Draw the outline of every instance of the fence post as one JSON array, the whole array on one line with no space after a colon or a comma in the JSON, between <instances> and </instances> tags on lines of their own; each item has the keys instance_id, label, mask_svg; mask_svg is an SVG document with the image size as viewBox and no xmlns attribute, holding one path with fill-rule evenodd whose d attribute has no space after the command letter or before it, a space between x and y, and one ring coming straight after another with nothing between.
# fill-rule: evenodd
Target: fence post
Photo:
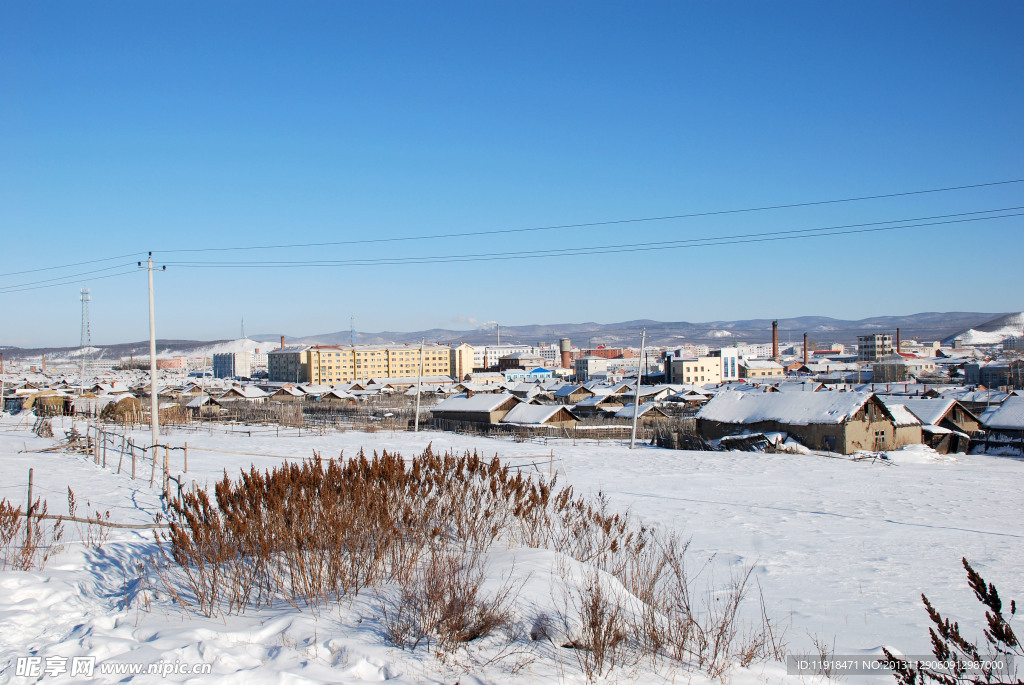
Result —
<instances>
[{"instance_id":1,"label":"fence post","mask_svg":"<svg viewBox=\"0 0 1024 685\"><path fill-rule=\"evenodd\" d=\"M158 449L158 445L153 445L151 449L152 449L152 462L150 483L150 487L153 487L155 480L155 475L157 460ZM145 452L146 448L143 448Z\"/></svg>"},{"instance_id":2,"label":"fence post","mask_svg":"<svg viewBox=\"0 0 1024 685\"><path fill-rule=\"evenodd\" d=\"M131 457L131 474L132 480L136 480L136 468L135 447L133 442L129 439L128 446Z\"/></svg>"},{"instance_id":3,"label":"fence post","mask_svg":"<svg viewBox=\"0 0 1024 685\"><path fill-rule=\"evenodd\" d=\"M30 548L31 544L31 525L32 503L33 505L32 496L33 470L31 467L29 471L28 488L28 500L26 512L26 540L25 544L26 548Z\"/></svg>"},{"instance_id":4,"label":"fence post","mask_svg":"<svg viewBox=\"0 0 1024 685\"><path fill-rule=\"evenodd\" d=\"M164 491L166 495L169 491L169 447L166 443L164 446L163 473Z\"/></svg>"},{"instance_id":5,"label":"fence post","mask_svg":"<svg viewBox=\"0 0 1024 685\"><path fill-rule=\"evenodd\" d=\"M120 474L123 462L124 454L124 436L122 436L122 445L119 454L120 454L119 458L119 462L118 466L117 473Z\"/></svg>"},{"instance_id":6,"label":"fence post","mask_svg":"<svg viewBox=\"0 0 1024 685\"><path fill-rule=\"evenodd\" d=\"M106 431L101 431L102 439L102 467L106 469L107 444L107 436Z\"/></svg>"},{"instance_id":7,"label":"fence post","mask_svg":"<svg viewBox=\"0 0 1024 685\"><path fill-rule=\"evenodd\" d=\"M184 473L188 474L188 445L186 441L184 444Z\"/></svg>"}]
</instances>

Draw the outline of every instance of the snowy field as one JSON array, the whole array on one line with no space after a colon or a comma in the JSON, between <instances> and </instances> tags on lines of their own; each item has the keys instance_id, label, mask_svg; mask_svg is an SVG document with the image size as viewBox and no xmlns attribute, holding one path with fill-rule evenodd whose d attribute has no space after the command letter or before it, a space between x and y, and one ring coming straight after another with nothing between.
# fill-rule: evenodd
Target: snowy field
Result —
<instances>
[{"instance_id":1,"label":"snowy field","mask_svg":"<svg viewBox=\"0 0 1024 685\"><path fill-rule=\"evenodd\" d=\"M477 450L543 476L553 470L580 493L606 493L615 509L629 510L645 522L675 529L691 540L692 568L703 567L702 579L720 587L738 570L750 565L763 596L768 614L785 625L789 653L811 653L815 639L834 647L835 654L878 653L883 645L908 654L928 654L928 620L919 598L922 592L971 635L980 635L982 613L966 585L960 559L963 555L1008 599L1024 599L1024 492L1024 461L986 456L940 456L921 447L890 454L891 464L822 456L684 452L609 443L523 443L442 433L352 432L326 434L256 428L251 433L169 431L162 437L173 446L189 445L189 470L182 480L203 487L252 465L266 469L319 452L325 458L383 449L411 457L432 442L434 450ZM403 651L384 644L370 596L315 615L285 606L216 619L185 614L154 588L148 608L139 593L134 566L153 551L153 531L115 530L102 549L85 548L75 524L67 524L64 549L40 572L0 571L0 682L32 682L15 674L17 656L65 657L93 656L102 662L211 664L212 675L94 675L96 681L264 683L319 682L585 682L568 649L537 655L515 676L485 666L469 672L447 671L422 653ZM24 506L29 468L34 468L34 493L48 501L50 513L65 513L67 486L74 488L80 509L110 511L112 522L151 523L162 505L140 462L137 481L116 472L116 455L102 468L83 455L32 452L57 443L31 434L31 418L0 418L0 496ZM493 563L531 572L520 594L541 601L553 578L550 554L515 549ZM776 663L732 670L730 683L809 682ZM612 672L613 681L704 681L699 674L634 671ZM43 677L41 682L81 682L65 673ZM849 677L852 682L893 682L888 676ZM182 472L181 452L171 452L172 472ZM55 436L71 427L54 420ZM148 432L133 433L138 443L148 443Z\"/></svg>"}]
</instances>

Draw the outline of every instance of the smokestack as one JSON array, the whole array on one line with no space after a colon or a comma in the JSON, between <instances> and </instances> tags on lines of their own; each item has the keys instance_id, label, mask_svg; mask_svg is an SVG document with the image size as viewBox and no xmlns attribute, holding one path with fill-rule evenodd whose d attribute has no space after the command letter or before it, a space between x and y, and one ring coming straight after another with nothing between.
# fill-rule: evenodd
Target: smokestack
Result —
<instances>
[{"instance_id":1,"label":"smokestack","mask_svg":"<svg viewBox=\"0 0 1024 685\"><path fill-rule=\"evenodd\" d=\"M561 357L561 368L571 368L571 342L569 338L561 338L559 342Z\"/></svg>"},{"instance_id":2,"label":"smokestack","mask_svg":"<svg viewBox=\"0 0 1024 685\"><path fill-rule=\"evenodd\" d=\"M772 321L772 356L773 360L778 361L779 359L779 349L778 326L777 320Z\"/></svg>"},{"instance_id":3,"label":"smokestack","mask_svg":"<svg viewBox=\"0 0 1024 685\"><path fill-rule=\"evenodd\" d=\"M803 335L803 364L807 365L809 360L808 349L808 336L806 332Z\"/></svg>"},{"instance_id":4,"label":"smokestack","mask_svg":"<svg viewBox=\"0 0 1024 685\"><path fill-rule=\"evenodd\" d=\"M283 348L285 347L285 337L283 334L280 339L280 347Z\"/></svg>"},{"instance_id":5,"label":"smokestack","mask_svg":"<svg viewBox=\"0 0 1024 685\"><path fill-rule=\"evenodd\" d=\"M901 331L899 327L897 327L896 332L896 354L900 353L901 347Z\"/></svg>"},{"instance_id":6,"label":"smokestack","mask_svg":"<svg viewBox=\"0 0 1024 685\"><path fill-rule=\"evenodd\" d=\"M42 373L45 373L46 369L46 363L45 354L42 355L41 367Z\"/></svg>"}]
</instances>

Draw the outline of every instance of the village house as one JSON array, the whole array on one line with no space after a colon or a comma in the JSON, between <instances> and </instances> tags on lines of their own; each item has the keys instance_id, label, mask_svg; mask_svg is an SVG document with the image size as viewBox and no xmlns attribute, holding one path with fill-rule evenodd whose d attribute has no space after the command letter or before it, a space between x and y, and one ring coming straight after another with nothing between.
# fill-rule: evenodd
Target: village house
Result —
<instances>
[{"instance_id":1,"label":"village house","mask_svg":"<svg viewBox=\"0 0 1024 685\"><path fill-rule=\"evenodd\" d=\"M716 395L697 414L698 434L709 440L745 433L786 432L811 449L819 449L848 454L861 450L893 450L908 444L921 442L920 422L917 427L905 426L873 393L825 391L821 392L768 393L756 392L723 392ZM897 435L897 423L901 429Z\"/></svg>"},{"instance_id":2,"label":"village house","mask_svg":"<svg viewBox=\"0 0 1024 685\"><path fill-rule=\"evenodd\" d=\"M494 393L478 394L470 392L447 398L432 408L431 413L434 419L486 424L496 424L514 407L521 401L511 394L503 393Z\"/></svg>"}]
</instances>

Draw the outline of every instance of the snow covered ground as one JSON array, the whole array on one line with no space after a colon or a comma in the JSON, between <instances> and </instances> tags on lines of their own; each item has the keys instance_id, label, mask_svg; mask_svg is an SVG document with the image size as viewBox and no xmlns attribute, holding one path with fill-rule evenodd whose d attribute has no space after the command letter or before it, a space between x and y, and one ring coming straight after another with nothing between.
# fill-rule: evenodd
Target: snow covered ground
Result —
<instances>
[{"instance_id":1,"label":"snow covered ground","mask_svg":"<svg viewBox=\"0 0 1024 685\"><path fill-rule=\"evenodd\" d=\"M919 598L922 592L970 634L980 635L981 613L966 585L959 559L964 555L1007 599L1024 599L1024 520L1021 515L1024 461L986 456L940 456L922 447L891 453L891 463L819 456L684 452L609 443L521 443L443 433L353 432L326 434L257 428L248 433L167 431L168 444L189 447L189 473L182 478L203 487L253 464L263 469L320 452L325 458L387 448L411 458L431 442L434 449L479 450L545 476L553 469L580 493L605 493L615 508L629 509L646 522L675 528L691 539L692 567L707 565L702 576L722 586L734 571L751 564L769 614L788 626L789 653L812 653L814 639L833 645L836 654L876 653L885 645L909 654L928 654L927 619ZM212 674L141 675L130 682L360 682L393 679L397 682L585 682L570 650L540 649L520 673L514 676L492 666L446 671L424 653L391 648L384 643L372 595L316 614L283 606L225 618L187 616L154 586L148 608L139 592L134 566L153 551L152 531L114 531L102 549L85 548L75 524L68 524L65 549L40 572L0 571L0 682L32 682L16 675L16 657L34 655L59 660L92 655L100 663L211 664ZM56 443L30 434L31 419L4 417L0 419L0 497L23 503L29 468L34 468L34 492L48 501L51 513L65 512L67 486L74 488L81 509L111 510L111 521L150 523L162 505L141 464L134 482L109 454L106 470L81 455L31 452ZM494 576L513 568L524 580L519 601L551 602L556 555L547 551L513 550L491 559ZM730 673L732 683L805 683L807 678L786 675L783 664L762 664ZM621 681L704 680L700 675L622 671L611 675ZM95 671L99 682L121 682L126 676ZM41 682L81 682L65 671ZM888 676L850 677L855 682L893 682ZM181 452L171 452L172 471L181 472ZM54 421L55 435L71 427ZM147 443L149 433L137 432L136 440Z\"/></svg>"}]
</instances>

